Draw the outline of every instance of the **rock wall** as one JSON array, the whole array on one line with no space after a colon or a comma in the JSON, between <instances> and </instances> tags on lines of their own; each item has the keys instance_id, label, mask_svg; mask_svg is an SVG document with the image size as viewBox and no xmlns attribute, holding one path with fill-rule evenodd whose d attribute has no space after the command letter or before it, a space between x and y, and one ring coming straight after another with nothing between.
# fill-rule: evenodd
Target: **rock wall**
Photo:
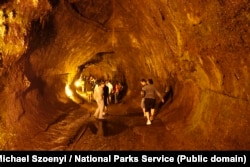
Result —
<instances>
[{"instance_id":1,"label":"rock wall","mask_svg":"<svg viewBox=\"0 0 250 167\"><path fill-rule=\"evenodd\" d=\"M23 134L27 133L35 135L44 129L54 121L62 110L58 108L58 104L67 106L71 104L64 92L65 85L72 82L80 67L84 67L84 72L102 78L117 80L122 79L126 84L128 89L125 97L126 101L140 100L139 94L140 86L139 82L141 78L153 78L156 86L163 94L166 84L172 85L174 94L172 103L164 105L158 115L166 127L166 133L170 130L172 134L176 136L177 142L183 143L176 149L249 149L249 139L250 135L249 122L249 58L249 15L250 5L248 0L213 0L209 1L199 0L152 1L148 0L138 1L111 0L104 3L91 4L88 0L76 1L65 0L57 1L33 1L32 3L15 1L1 4L1 12L5 9L16 9L17 13L15 19L23 22L17 24L24 33L17 33L20 37L13 45L8 43L16 38L15 33L3 34L1 40L10 36L10 41L2 41L2 55L1 80L5 81L0 85L1 91L1 105L2 121L9 129L14 129L13 134ZM8 61L9 56L15 57ZM30 39L25 42L26 38Z\"/></svg>"}]
</instances>

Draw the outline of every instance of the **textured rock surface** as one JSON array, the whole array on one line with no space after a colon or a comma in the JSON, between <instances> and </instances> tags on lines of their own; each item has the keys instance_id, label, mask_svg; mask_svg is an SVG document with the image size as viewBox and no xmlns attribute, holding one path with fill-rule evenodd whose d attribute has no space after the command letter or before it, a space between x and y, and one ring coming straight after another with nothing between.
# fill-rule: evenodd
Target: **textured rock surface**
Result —
<instances>
[{"instance_id":1,"label":"textured rock surface","mask_svg":"<svg viewBox=\"0 0 250 167\"><path fill-rule=\"evenodd\" d=\"M140 1L114 0L107 0L102 3L85 0L45 1L33 0L22 2L17 0L12 2L2 2L0 13L1 70L0 97L1 127L4 133L0 136L2 147L8 149L68 149L68 145L75 149L201 149L250 149L250 131L249 96L250 89L249 66L250 4L248 0L177 0L159 1L144 0ZM90 126L87 122L89 112L93 111L95 105L86 104L81 98L77 98L74 102L65 95L64 89L66 84L71 84L79 74L79 67L84 67L85 74L91 74L99 78L109 78L113 80L121 80L127 85L127 91L122 103L111 107L124 115L134 112L140 112L139 79L144 78L153 78L158 89L163 93L165 85L169 83L173 88L174 95L172 103L165 104L161 109L157 117L160 122L154 127L140 127L145 124L144 119L139 128L133 120L141 120L130 116L126 125L107 124L109 128L118 130L112 126L121 126L128 130L109 138L105 138L104 146L94 146L95 140L88 141L88 145L82 141L74 145L80 130ZM144 135L154 133L149 147L144 146ZM139 141L137 146L131 145L131 140ZM15 10L12 22L10 20L10 12ZM124 141L124 145L109 144ZM161 138L161 145L155 146ZM90 140L94 137L86 133Z\"/></svg>"}]
</instances>

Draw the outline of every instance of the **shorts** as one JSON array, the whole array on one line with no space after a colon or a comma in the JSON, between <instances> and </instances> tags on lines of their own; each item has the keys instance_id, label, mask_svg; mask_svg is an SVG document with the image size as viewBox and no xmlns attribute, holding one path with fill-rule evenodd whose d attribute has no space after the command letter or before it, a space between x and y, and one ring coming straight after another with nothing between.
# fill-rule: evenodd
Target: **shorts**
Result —
<instances>
[{"instance_id":1,"label":"shorts","mask_svg":"<svg viewBox=\"0 0 250 167\"><path fill-rule=\"evenodd\" d=\"M145 110L146 112L150 112L152 110L150 109L155 109L155 107L156 99L145 98L144 105L145 103Z\"/></svg>"}]
</instances>

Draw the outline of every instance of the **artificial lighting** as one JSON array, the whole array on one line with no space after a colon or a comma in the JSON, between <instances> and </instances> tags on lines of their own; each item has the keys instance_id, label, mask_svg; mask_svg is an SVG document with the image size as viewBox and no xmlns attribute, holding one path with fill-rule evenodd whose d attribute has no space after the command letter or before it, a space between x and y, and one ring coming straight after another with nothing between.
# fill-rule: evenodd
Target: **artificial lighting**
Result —
<instances>
[{"instance_id":1,"label":"artificial lighting","mask_svg":"<svg viewBox=\"0 0 250 167\"><path fill-rule=\"evenodd\" d=\"M73 93L68 84L67 84L65 88L65 92L67 96L72 98L73 97Z\"/></svg>"},{"instance_id":2,"label":"artificial lighting","mask_svg":"<svg viewBox=\"0 0 250 167\"><path fill-rule=\"evenodd\" d=\"M78 79L75 83L76 88L77 87L80 87L81 85L81 81Z\"/></svg>"}]
</instances>

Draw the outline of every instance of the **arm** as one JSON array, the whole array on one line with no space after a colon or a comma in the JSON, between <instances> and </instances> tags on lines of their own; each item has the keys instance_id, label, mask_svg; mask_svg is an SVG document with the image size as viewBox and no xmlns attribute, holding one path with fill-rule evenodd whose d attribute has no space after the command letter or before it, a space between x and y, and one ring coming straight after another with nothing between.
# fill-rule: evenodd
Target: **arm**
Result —
<instances>
[{"instance_id":1,"label":"arm","mask_svg":"<svg viewBox=\"0 0 250 167\"><path fill-rule=\"evenodd\" d=\"M140 95L141 93L141 97L145 97L145 91L143 90L141 90Z\"/></svg>"},{"instance_id":2,"label":"arm","mask_svg":"<svg viewBox=\"0 0 250 167\"><path fill-rule=\"evenodd\" d=\"M160 98L163 103L164 103L164 100L162 96L156 88L155 87L155 92L159 98Z\"/></svg>"},{"instance_id":3,"label":"arm","mask_svg":"<svg viewBox=\"0 0 250 167\"><path fill-rule=\"evenodd\" d=\"M146 93L146 91L145 87L142 87L140 94L141 94L141 97L145 97Z\"/></svg>"}]
</instances>

